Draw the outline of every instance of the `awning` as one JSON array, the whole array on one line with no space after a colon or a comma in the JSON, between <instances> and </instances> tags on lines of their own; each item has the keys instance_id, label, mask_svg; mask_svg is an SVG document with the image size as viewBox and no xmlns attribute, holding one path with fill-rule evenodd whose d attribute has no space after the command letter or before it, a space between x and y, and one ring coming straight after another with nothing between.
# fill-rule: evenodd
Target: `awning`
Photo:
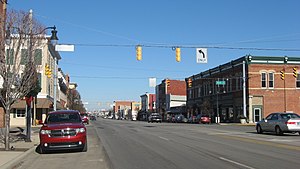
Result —
<instances>
[{"instance_id":1,"label":"awning","mask_svg":"<svg viewBox=\"0 0 300 169\"><path fill-rule=\"evenodd\" d=\"M46 98L39 98L37 99L36 108L49 108L50 104L53 104L51 100ZM26 104L25 100L19 100L15 102L12 106L12 108L26 109L24 108L26 108ZM58 101L57 104L57 109L63 109L63 107Z\"/></svg>"}]
</instances>

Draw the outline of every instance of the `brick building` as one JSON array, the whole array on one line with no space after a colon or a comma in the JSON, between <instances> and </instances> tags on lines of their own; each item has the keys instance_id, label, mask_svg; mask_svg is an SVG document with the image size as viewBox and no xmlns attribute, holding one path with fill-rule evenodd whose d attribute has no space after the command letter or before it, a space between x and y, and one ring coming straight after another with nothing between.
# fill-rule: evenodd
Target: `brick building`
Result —
<instances>
[{"instance_id":1,"label":"brick building","mask_svg":"<svg viewBox=\"0 0 300 169\"><path fill-rule=\"evenodd\" d=\"M272 57L252 56L248 56L242 57L227 63L192 76L186 78L187 90L187 107L188 115L196 115L200 113L207 113L213 117L220 117L221 122L238 122L240 116L245 114L249 122L255 122L260 120L264 117L273 112L292 112L299 113L300 107L299 103L300 91L300 76L296 73L300 66L300 58L292 57Z\"/></svg>"},{"instance_id":2,"label":"brick building","mask_svg":"<svg viewBox=\"0 0 300 169\"><path fill-rule=\"evenodd\" d=\"M113 118L116 119L124 119L127 114L131 111L132 103L132 101L114 101L113 112Z\"/></svg>"},{"instance_id":3,"label":"brick building","mask_svg":"<svg viewBox=\"0 0 300 169\"><path fill-rule=\"evenodd\" d=\"M186 85L185 81L178 80L164 79L160 84L156 86L156 111L162 114L163 118L166 120L168 112L172 113L180 113L184 114L186 113L185 109L186 101Z\"/></svg>"}]
</instances>

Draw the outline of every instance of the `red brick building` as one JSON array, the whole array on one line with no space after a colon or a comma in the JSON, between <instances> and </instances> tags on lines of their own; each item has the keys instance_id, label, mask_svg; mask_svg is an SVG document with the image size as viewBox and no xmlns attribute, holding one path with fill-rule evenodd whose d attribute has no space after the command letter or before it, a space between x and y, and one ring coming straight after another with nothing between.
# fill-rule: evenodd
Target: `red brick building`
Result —
<instances>
[{"instance_id":1,"label":"red brick building","mask_svg":"<svg viewBox=\"0 0 300 169\"><path fill-rule=\"evenodd\" d=\"M129 112L127 111L131 111L132 101L114 101L113 112L113 117L116 119L125 118L125 115Z\"/></svg>"},{"instance_id":2,"label":"red brick building","mask_svg":"<svg viewBox=\"0 0 300 169\"><path fill-rule=\"evenodd\" d=\"M187 89L187 110L189 115L196 115L200 113L208 113L213 117L220 117L221 122L238 122L241 115L245 114L249 122L255 122L260 120L264 117L273 112L291 112L300 113L300 75L297 74L300 67L300 58L292 57L267 57L251 56L249 55L235 60L192 76L186 79ZM189 79L191 79L191 83L189 83Z\"/></svg>"},{"instance_id":3,"label":"red brick building","mask_svg":"<svg viewBox=\"0 0 300 169\"><path fill-rule=\"evenodd\" d=\"M175 113L180 113L184 114L186 113L185 109L186 101L186 85L185 81L178 80L164 79L160 84L156 86L156 111L161 113L164 118L167 118L167 112L178 111Z\"/></svg>"}]
</instances>

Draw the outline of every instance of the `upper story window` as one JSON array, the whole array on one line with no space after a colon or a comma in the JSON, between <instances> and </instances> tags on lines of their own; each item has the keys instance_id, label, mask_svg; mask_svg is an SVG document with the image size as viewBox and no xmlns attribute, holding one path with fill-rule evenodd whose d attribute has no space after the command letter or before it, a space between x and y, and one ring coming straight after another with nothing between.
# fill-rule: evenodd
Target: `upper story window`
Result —
<instances>
[{"instance_id":1,"label":"upper story window","mask_svg":"<svg viewBox=\"0 0 300 169\"><path fill-rule=\"evenodd\" d=\"M38 65L42 65L42 50L40 49L36 49L34 53L35 59L35 64Z\"/></svg>"},{"instance_id":2,"label":"upper story window","mask_svg":"<svg viewBox=\"0 0 300 169\"><path fill-rule=\"evenodd\" d=\"M296 84L296 88L300 88L300 76L298 72L297 73Z\"/></svg>"},{"instance_id":3,"label":"upper story window","mask_svg":"<svg viewBox=\"0 0 300 169\"><path fill-rule=\"evenodd\" d=\"M9 65L13 65L14 63L14 50L12 49L7 49L6 52L6 57L7 55L6 60L6 64Z\"/></svg>"},{"instance_id":4,"label":"upper story window","mask_svg":"<svg viewBox=\"0 0 300 169\"><path fill-rule=\"evenodd\" d=\"M266 88L267 86L266 81L267 79L266 74L267 73L263 72L261 74L261 86L262 88Z\"/></svg>"},{"instance_id":5,"label":"upper story window","mask_svg":"<svg viewBox=\"0 0 300 169\"><path fill-rule=\"evenodd\" d=\"M28 50L26 49L21 49L21 60L20 64L22 65L26 65L26 61L28 58Z\"/></svg>"},{"instance_id":6,"label":"upper story window","mask_svg":"<svg viewBox=\"0 0 300 169\"><path fill-rule=\"evenodd\" d=\"M274 74L275 73L271 72L269 74L269 80L268 78L269 86L267 87L271 88L274 88Z\"/></svg>"},{"instance_id":7,"label":"upper story window","mask_svg":"<svg viewBox=\"0 0 300 169\"><path fill-rule=\"evenodd\" d=\"M192 97L192 91L193 90L189 89L189 94L188 95L190 100Z\"/></svg>"}]
</instances>

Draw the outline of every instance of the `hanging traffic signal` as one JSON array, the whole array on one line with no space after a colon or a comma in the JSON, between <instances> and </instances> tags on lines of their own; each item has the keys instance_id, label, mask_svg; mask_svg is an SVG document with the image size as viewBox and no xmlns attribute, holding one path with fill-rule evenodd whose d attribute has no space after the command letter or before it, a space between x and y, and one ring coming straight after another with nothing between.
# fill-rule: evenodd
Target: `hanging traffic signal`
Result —
<instances>
[{"instance_id":1,"label":"hanging traffic signal","mask_svg":"<svg viewBox=\"0 0 300 169\"><path fill-rule=\"evenodd\" d=\"M143 60L142 59L142 47L139 45L137 45L136 48L136 59L139 61Z\"/></svg>"},{"instance_id":2,"label":"hanging traffic signal","mask_svg":"<svg viewBox=\"0 0 300 169\"><path fill-rule=\"evenodd\" d=\"M177 46L175 50L176 52L176 61L179 62L181 61L181 49L178 47Z\"/></svg>"},{"instance_id":3,"label":"hanging traffic signal","mask_svg":"<svg viewBox=\"0 0 300 169\"><path fill-rule=\"evenodd\" d=\"M170 80L167 79L166 82L167 87L171 86L170 85Z\"/></svg>"},{"instance_id":4,"label":"hanging traffic signal","mask_svg":"<svg viewBox=\"0 0 300 169\"><path fill-rule=\"evenodd\" d=\"M52 73L52 72L49 65L47 63L45 66L45 74L49 79L51 77Z\"/></svg>"},{"instance_id":5,"label":"hanging traffic signal","mask_svg":"<svg viewBox=\"0 0 300 169\"><path fill-rule=\"evenodd\" d=\"M188 80L188 86L189 88L192 87L192 79L190 77Z\"/></svg>"},{"instance_id":6,"label":"hanging traffic signal","mask_svg":"<svg viewBox=\"0 0 300 169\"><path fill-rule=\"evenodd\" d=\"M297 71L297 68L295 66L293 69L293 75L296 79L298 75Z\"/></svg>"},{"instance_id":7,"label":"hanging traffic signal","mask_svg":"<svg viewBox=\"0 0 300 169\"><path fill-rule=\"evenodd\" d=\"M285 72L282 70L280 71L281 75L281 79L284 80L285 78Z\"/></svg>"}]
</instances>

